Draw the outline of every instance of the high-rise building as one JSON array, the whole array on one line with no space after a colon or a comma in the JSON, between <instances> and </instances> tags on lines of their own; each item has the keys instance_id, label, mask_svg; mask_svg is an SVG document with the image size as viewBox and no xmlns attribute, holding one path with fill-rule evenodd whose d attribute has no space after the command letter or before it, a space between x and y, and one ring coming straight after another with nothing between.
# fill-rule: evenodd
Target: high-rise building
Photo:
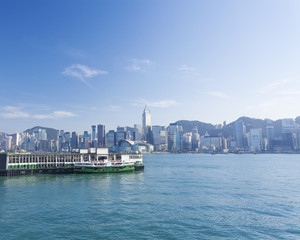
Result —
<instances>
[{"instance_id":1,"label":"high-rise building","mask_svg":"<svg viewBox=\"0 0 300 240\"><path fill-rule=\"evenodd\" d=\"M126 127L119 127L117 128L116 137L116 145L118 145L118 143L121 139L122 140L126 139L127 131Z\"/></svg>"},{"instance_id":2,"label":"high-rise building","mask_svg":"<svg viewBox=\"0 0 300 240\"><path fill-rule=\"evenodd\" d=\"M192 131L192 150L194 151L198 151L198 150L200 146L200 134L198 132L198 127L196 126L195 125Z\"/></svg>"},{"instance_id":3,"label":"high-rise building","mask_svg":"<svg viewBox=\"0 0 300 240\"><path fill-rule=\"evenodd\" d=\"M105 147L105 125L98 124L100 125L97 126L98 142L98 146L101 147Z\"/></svg>"},{"instance_id":4,"label":"high-rise building","mask_svg":"<svg viewBox=\"0 0 300 240\"><path fill-rule=\"evenodd\" d=\"M168 147L169 151L180 151L180 141L179 126L175 123L171 123L169 126L168 130L169 130Z\"/></svg>"},{"instance_id":5,"label":"high-rise building","mask_svg":"<svg viewBox=\"0 0 300 240\"><path fill-rule=\"evenodd\" d=\"M160 145L160 151L167 151L168 149L168 132L166 128L164 126L163 128L160 132L160 138L161 136Z\"/></svg>"},{"instance_id":6,"label":"high-rise building","mask_svg":"<svg viewBox=\"0 0 300 240\"><path fill-rule=\"evenodd\" d=\"M152 126L153 142L155 152L156 151L160 151L161 137L160 133L163 128L162 126L154 125L156 126Z\"/></svg>"},{"instance_id":7,"label":"high-rise building","mask_svg":"<svg viewBox=\"0 0 300 240\"><path fill-rule=\"evenodd\" d=\"M186 151L191 151L192 149L192 133L190 132L186 133L185 132L182 136L181 141L181 150Z\"/></svg>"},{"instance_id":8,"label":"high-rise building","mask_svg":"<svg viewBox=\"0 0 300 240\"><path fill-rule=\"evenodd\" d=\"M149 141L149 139L147 139L149 135L148 132L150 126L151 128L151 121L150 112L147 107L147 105L146 105L142 115L142 122L143 138L145 141Z\"/></svg>"},{"instance_id":9,"label":"high-rise building","mask_svg":"<svg viewBox=\"0 0 300 240\"><path fill-rule=\"evenodd\" d=\"M246 129L244 124L242 120L241 121L240 119L235 122L235 135L236 143L237 147L244 147L245 145L245 141Z\"/></svg>"},{"instance_id":10,"label":"high-rise building","mask_svg":"<svg viewBox=\"0 0 300 240\"><path fill-rule=\"evenodd\" d=\"M41 129L41 140L47 140L47 133L46 129Z\"/></svg>"},{"instance_id":11,"label":"high-rise building","mask_svg":"<svg viewBox=\"0 0 300 240\"><path fill-rule=\"evenodd\" d=\"M116 134L114 130L110 130L107 134L106 136L107 140L107 147L110 148L114 147L116 144Z\"/></svg>"},{"instance_id":12,"label":"high-rise building","mask_svg":"<svg viewBox=\"0 0 300 240\"><path fill-rule=\"evenodd\" d=\"M91 140L91 147L96 148L94 147L98 147L98 143L96 139L96 125L92 125L92 129Z\"/></svg>"},{"instance_id":13,"label":"high-rise building","mask_svg":"<svg viewBox=\"0 0 300 240\"><path fill-rule=\"evenodd\" d=\"M12 137L11 136L7 136L5 140L6 144L5 149L7 150L11 150L12 148Z\"/></svg>"},{"instance_id":14,"label":"high-rise building","mask_svg":"<svg viewBox=\"0 0 300 240\"><path fill-rule=\"evenodd\" d=\"M71 143L71 149L77 149L78 147L78 136L76 132L72 132Z\"/></svg>"},{"instance_id":15,"label":"high-rise building","mask_svg":"<svg viewBox=\"0 0 300 240\"><path fill-rule=\"evenodd\" d=\"M92 142L95 140L96 136L96 125L92 125L92 140L91 138Z\"/></svg>"},{"instance_id":16,"label":"high-rise building","mask_svg":"<svg viewBox=\"0 0 300 240\"><path fill-rule=\"evenodd\" d=\"M267 149L270 150L272 149L272 143L274 142L272 142L275 138L274 126L268 126L266 127L267 141Z\"/></svg>"},{"instance_id":17,"label":"high-rise building","mask_svg":"<svg viewBox=\"0 0 300 240\"><path fill-rule=\"evenodd\" d=\"M35 139L39 141L40 139L41 141L41 129L40 128L36 128L33 130Z\"/></svg>"},{"instance_id":18,"label":"high-rise building","mask_svg":"<svg viewBox=\"0 0 300 240\"><path fill-rule=\"evenodd\" d=\"M142 125L140 124L134 124L134 141L141 141L142 139Z\"/></svg>"},{"instance_id":19,"label":"high-rise building","mask_svg":"<svg viewBox=\"0 0 300 240\"><path fill-rule=\"evenodd\" d=\"M63 148L64 146L64 148L69 150L71 138L70 132L65 132L64 136L65 138L65 142Z\"/></svg>"},{"instance_id":20,"label":"high-rise building","mask_svg":"<svg viewBox=\"0 0 300 240\"><path fill-rule=\"evenodd\" d=\"M250 149L253 151L261 151L262 149L262 129L258 128L259 129L250 129L249 135L250 145Z\"/></svg>"}]
</instances>

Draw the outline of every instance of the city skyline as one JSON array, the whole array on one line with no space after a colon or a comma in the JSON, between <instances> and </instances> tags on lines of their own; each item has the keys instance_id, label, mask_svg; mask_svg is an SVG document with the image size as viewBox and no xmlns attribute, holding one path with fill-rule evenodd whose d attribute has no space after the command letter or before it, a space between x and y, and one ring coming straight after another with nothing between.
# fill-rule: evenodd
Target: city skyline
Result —
<instances>
[{"instance_id":1,"label":"city skyline","mask_svg":"<svg viewBox=\"0 0 300 240\"><path fill-rule=\"evenodd\" d=\"M265 120L242 117L234 122L215 125L204 123L197 121L179 121L175 123L171 123L167 126L151 125L150 121L151 117L149 110L146 105L142 115L142 124L134 124L134 127L127 126L123 127L118 126L116 130L110 129L106 134L105 125L100 124L91 126L91 131L86 130L81 134L74 131L70 132L63 129L49 129L37 126L20 133L5 134L0 132L0 151L20 151L39 152L43 151L48 152L78 152L80 149L99 148L107 147L109 152L185 152L203 153L256 152L300 152L300 116L295 119L287 118L274 121L266 119Z\"/></svg>"},{"instance_id":2,"label":"city skyline","mask_svg":"<svg viewBox=\"0 0 300 240\"><path fill-rule=\"evenodd\" d=\"M60 129L74 130L82 132L95 123L100 122L108 129L140 123L140 110L146 103L151 110L152 125L163 125L183 119L196 120L218 124L224 121L231 122L242 116L273 119L294 118L300 115L295 107L300 104L300 71L297 64L300 56L299 42L300 36L298 29L300 3L296 1L214 1L191 1L187 2L175 1L120 1L116 2L92 1L85 3L81 1L0 1L0 21L2 32L0 39L0 79L2 94L0 109L0 131L9 133L24 130L33 126L44 126Z\"/></svg>"}]
</instances>

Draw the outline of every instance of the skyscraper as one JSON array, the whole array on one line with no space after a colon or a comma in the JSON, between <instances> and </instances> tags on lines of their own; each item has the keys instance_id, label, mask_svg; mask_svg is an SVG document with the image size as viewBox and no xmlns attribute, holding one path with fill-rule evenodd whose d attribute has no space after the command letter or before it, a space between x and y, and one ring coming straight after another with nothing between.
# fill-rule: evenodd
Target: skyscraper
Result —
<instances>
[{"instance_id":1,"label":"skyscraper","mask_svg":"<svg viewBox=\"0 0 300 240\"><path fill-rule=\"evenodd\" d=\"M134 141L141 141L142 139L142 125L140 124L134 124Z\"/></svg>"},{"instance_id":2,"label":"skyscraper","mask_svg":"<svg viewBox=\"0 0 300 240\"><path fill-rule=\"evenodd\" d=\"M71 149L75 149L78 148L78 136L76 132L72 132L71 143Z\"/></svg>"},{"instance_id":3,"label":"skyscraper","mask_svg":"<svg viewBox=\"0 0 300 240\"><path fill-rule=\"evenodd\" d=\"M96 126L94 125L92 125L92 139L90 140L94 141L96 137Z\"/></svg>"},{"instance_id":4,"label":"skyscraper","mask_svg":"<svg viewBox=\"0 0 300 240\"><path fill-rule=\"evenodd\" d=\"M92 130L91 141L91 145L93 148L98 146L96 139L96 125L92 125Z\"/></svg>"},{"instance_id":5,"label":"skyscraper","mask_svg":"<svg viewBox=\"0 0 300 240\"><path fill-rule=\"evenodd\" d=\"M105 125L98 124L100 125L97 126L98 140L98 146L101 147L105 147Z\"/></svg>"},{"instance_id":6,"label":"skyscraper","mask_svg":"<svg viewBox=\"0 0 300 240\"><path fill-rule=\"evenodd\" d=\"M146 105L142 115L142 122L143 138L145 141L149 141L148 136L148 130L150 126L151 128L151 121L150 112L147 107L147 105Z\"/></svg>"},{"instance_id":7,"label":"skyscraper","mask_svg":"<svg viewBox=\"0 0 300 240\"><path fill-rule=\"evenodd\" d=\"M235 122L235 135L236 143L237 147L244 147L245 145L245 139L246 129L244 124L242 120L241 121L240 119Z\"/></svg>"},{"instance_id":8,"label":"skyscraper","mask_svg":"<svg viewBox=\"0 0 300 240\"><path fill-rule=\"evenodd\" d=\"M262 129L258 128L259 129L250 129L250 149L253 151L261 151L262 149Z\"/></svg>"}]
</instances>

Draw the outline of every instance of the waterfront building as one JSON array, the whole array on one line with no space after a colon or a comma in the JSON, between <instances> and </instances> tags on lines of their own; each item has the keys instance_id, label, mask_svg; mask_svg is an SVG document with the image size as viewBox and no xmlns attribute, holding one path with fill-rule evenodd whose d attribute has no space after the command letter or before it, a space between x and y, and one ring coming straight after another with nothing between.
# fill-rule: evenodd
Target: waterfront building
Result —
<instances>
[{"instance_id":1,"label":"waterfront building","mask_svg":"<svg viewBox=\"0 0 300 240\"><path fill-rule=\"evenodd\" d=\"M160 132L160 142L159 151L168 151L168 132L166 128L164 126L163 128Z\"/></svg>"},{"instance_id":2,"label":"waterfront building","mask_svg":"<svg viewBox=\"0 0 300 240\"><path fill-rule=\"evenodd\" d=\"M34 136L37 141L41 140L41 129L40 128L36 128L32 131L34 132Z\"/></svg>"},{"instance_id":3,"label":"waterfront building","mask_svg":"<svg viewBox=\"0 0 300 240\"><path fill-rule=\"evenodd\" d=\"M198 132L198 127L196 126L194 126L192 132L192 150L194 151L198 151L198 150L200 146L200 134Z\"/></svg>"},{"instance_id":4,"label":"waterfront building","mask_svg":"<svg viewBox=\"0 0 300 240\"><path fill-rule=\"evenodd\" d=\"M151 129L151 121L150 112L147 107L147 105L146 105L142 115L142 122L143 138L145 141L149 141L149 139L147 139L149 136L148 131L150 126Z\"/></svg>"},{"instance_id":5,"label":"waterfront building","mask_svg":"<svg viewBox=\"0 0 300 240\"><path fill-rule=\"evenodd\" d=\"M123 139L125 140L120 140L118 143L118 150L121 152L152 152L154 149L153 145L145 142L146 141L141 142L137 142L129 140Z\"/></svg>"},{"instance_id":6,"label":"waterfront building","mask_svg":"<svg viewBox=\"0 0 300 240\"><path fill-rule=\"evenodd\" d=\"M84 131L83 138L83 146L84 144L83 148L85 149L88 149L90 146L90 137L88 133L88 131Z\"/></svg>"},{"instance_id":7,"label":"waterfront building","mask_svg":"<svg viewBox=\"0 0 300 240\"><path fill-rule=\"evenodd\" d=\"M267 150L270 150L268 151L272 150L272 143L274 139L275 141L275 135L274 126L268 126L266 127L267 141Z\"/></svg>"},{"instance_id":8,"label":"waterfront building","mask_svg":"<svg viewBox=\"0 0 300 240\"><path fill-rule=\"evenodd\" d=\"M295 150L296 148L297 142L296 137L296 133L288 132L283 132L282 135L282 143L283 149L284 151L288 151Z\"/></svg>"},{"instance_id":9,"label":"waterfront building","mask_svg":"<svg viewBox=\"0 0 300 240\"><path fill-rule=\"evenodd\" d=\"M200 143L201 150L208 151L222 151L223 148L222 143L222 138L220 137L212 137L207 134L206 135L201 137L201 145Z\"/></svg>"},{"instance_id":10,"label":"waterfront building","mask_svg":"<svg viewBox=\"0 0 300 240\"><path fill-rule=\"evenodd\" d=\"M98 136L97 138L98 142L98 146L101 147L105 147L105 125L102 125L100 123L97 127L97 132Z\"/></svg>"},{"instance_id":11,"label":"waterfront building","mask_svg":"<svg viewBox=\"0 0 300 240\"><path fill-rule=\"evenodd\" d=\"M142 139L142 125L140 124L134 124L134 141L141 141Z\"/></svg>"},{"instance_id":12,"label":"waterfront building","mask_svg":"<svg viewBox=\"0 0 300 240\"><path fill-rule=\"evenodd\" d=\"M78 146L79 144L79 149L80 149L84 148L84 140L83 135L79 135L79 141Z\"/></svg>"},{"instance_id":13,"label":"waterfront building","mask_svg":"<svg viewBox=\"0 0 300 240\"><path fill-rule=\"evenodd\" d=\"M70 132L65 132L64 137L65 135L65 140L64 147L68 147L69 149L70 145L71 137Z\"/></svg>"},{"instance_id":14,"label":"waterfront building","mask_svg":"<svg viewBox=\"0 0 300 240\"><path fill-rule=\"evenodd\" d=\"M126 139L127 133L127 128L125 127L119 127L117 128L116 137L116 143L117 145L119 141L122 140Z\"/></svg>"},{"instance_id":15,"label":"waterfront building","mask_svg":"<svg viewBox=\"0 0 300 240\"><path fill-rule=\"evenodd\" d=\"M153 126L152 127L153 141L154 149L155 151L159 151L161 142L161 137L160 133L163 128L162 126L155 125Z\"/></svg>"},{"instance_id":16,"label":"waterfront building","mask_svg":"<svg viewBox=\"0 0 300 240\"><path fill-rule=\"evenodd\" d=\"M281 120L282 126L281 124L282 129L282 133L290 133L295 132L295 128L296 128L294 119L290 118L286 118L288 119L283 119Z\"/></svg>"},{"instance_id":17,"label":"waterfront building","mask_svg":"<svg viewBox=\"0 0 300 240\"><path fill-rule=\"evenodd\" d=\"M168 133L167 135L167 130L164 126L160 126L157 125L153 126L152 127L152 139L154 147L154 151L167 151L168 141L168 137L167 139Z\"/></svg>"},{"instance_id":18,"label":"waterfront building","mask_svg":"<svg viewBox=\"0 0 300 240\"><path fill-rule=\"evenodd\" d=\"M245 145L246 128L242 120L240 120L240 119L235 122L235 138L237 147L244 148L244 147L246 144Z\"/></svg>"},{"instance_id":19,"label":"waterfront building","mask_svg":"<svg viewBox=\"0 0 300 240\"><path fill-rule=\"evenodd\" d=\"M256 129L250 129L249 133L249 137L250 149L252 151L261 151L263 147L262 138L262 129L258 128Z\"/></svg>"},{"instance_id":20,"label":"waterfront building","mask_svg":"<svg viewBox=\"0 0 300 240\"><path fill-rule=\"evenodd\" d=\"M41 140L47 140L47 133L46 129L41 129L40 132L41 136Z\"/></svg>"},{"instance_id":21,"label":"waterfront building","mask_svg":"<svg viewBox=\"0 0 300 240\"><path fill-rule=\"evenodd\" d=\"M11 136L7 136L5 140L6 144L5 145L5 150L7 151L12 150L12 137Z\"/></svg>"},{"instance_id":22,"label":"waterfront building","mask_svg":"<svg viewBox=\"0 0 300 240\"><path fill-rule=\"evenodd\" d=\"M24 137L24 139L22 145L22 149L24 149L26 151L30 151L29 147L30 141L30 137L28 133L26 133Z\"/></svg>"},{"instance_id":23,"label":"waterfront building","mask_svg":"<svg viewBox=\"0 0 300 240\"><path fill-rule=\"evenodd\" d=\"M106 135L107 141L107 146L110 150L111 149L115 146L116 146L116 134L114 130L110 130Z\"/></svg>"},{"instance_id":24,"label":"waterfront building","mask_svg":"<svg viewBox=\"0 0 300 240\"><path fill-rule=\"evenodd\" d=\"M92 125L92 135L91 140L94 141L96 137L96 125Z\"/></svg>"},{"instance_id":25,"label":"waterfront building","mask_svg":"<svg viewBox=\"0 0 300 240\"><path fill-rule=\"evenodd\" d=\"M37 147L37 151L42 152L47 152L49 150L50 146L49 141L47 140L41 140L37 142L37 146L35 147Z\"/></svg>"},{"instance_id":26,"label":"waterfront building","mask_svg":"<svg viewBox=\"0 0 300 240\"><path fill-rule=\"evenodd\" d=\"M13 147L18 147L20 145L21 141L21 137L19 133L17 132L18 133L14 133L11 135L12 139L12 147L15 148Z\"/></svg>"},{"instance_id":27,"label":"waterfront building","mask_svg":"<svg viewBox=\"0 0 300 240\"><path fill-rule=\"evenodd\" d=\"M125 139L130 140L134 141L132 140L134 140L135 130L134 128L130 127L127 126L126 129L126 135Z\"/></svg>"},{"instance_id":28,"label":"waterfront building","mask_svg":"<svg viewBox=\"0 0 300 240\"><path fill-rule=\"evenodd\" d=\"M179 126L175 123L171 123L168 128L168 150L173 152L176 151L180 151L180 135L179 130L180 130Z\"/></svg>"},{"instance_id":29,"label":"waterfront building","mask_svg":"<svg viewBox=\"0 0 300 240\"><path fill-rule=\"evenodd\" d=\"M181 150L184 151L191 151L192 149L192 133L190 132L186 133L184 133L181 138Z\"/></svg>"},{"instance_id":30,"label":"waterfront building","mask_svg":"<svg viewBox=\"0 0 300 240\"><path fill-rule=\"evenodd\" d=\"M97 139L96 136L97 138L96 131L96 125L92 125L91 141L91 147L96 148L94 147L98 147L98 142L95 140Z\"/></svg>"},{"instance_id":31,"label":"waterfront building","mask_svg":"<svg viewBox=\"0 0 300 240\"><path fill-rule=\"evenodd\" d=\"M78 134L76 132L72 132L71 143L71 150L79 148L78 147Z\"/></svg>"}]
</instances>

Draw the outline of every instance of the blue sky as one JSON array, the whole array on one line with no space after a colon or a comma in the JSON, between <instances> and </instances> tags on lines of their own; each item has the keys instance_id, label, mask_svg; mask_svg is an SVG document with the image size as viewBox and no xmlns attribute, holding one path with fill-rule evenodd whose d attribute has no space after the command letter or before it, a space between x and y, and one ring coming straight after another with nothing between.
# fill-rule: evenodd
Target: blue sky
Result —
<instances>
[{"instance_id":1,"label":"blue sky","mask_svg":"<svg viewBox=\"0 0 300 240\"><path fill-rule=\"evenodd\" d=\"M27 1L1 0L0 5L0 83L1 89L0 116L0 131L9 132L21 131L37 125L82 132L90 129L92 124L105 124L108 129L114 129L118 126L131 126L135 123L141 123L141 114L146 103L151 111L152 124L167 125L171 122L184 119L215 123L230 122L241 116L275 119L300 116L298 109L300 102L300 32L299 28L300 16L300 1L216 1L193 1L159 0L147 1L133 0L107 1L47 0Z\"/></svg>"}]
</instances>

